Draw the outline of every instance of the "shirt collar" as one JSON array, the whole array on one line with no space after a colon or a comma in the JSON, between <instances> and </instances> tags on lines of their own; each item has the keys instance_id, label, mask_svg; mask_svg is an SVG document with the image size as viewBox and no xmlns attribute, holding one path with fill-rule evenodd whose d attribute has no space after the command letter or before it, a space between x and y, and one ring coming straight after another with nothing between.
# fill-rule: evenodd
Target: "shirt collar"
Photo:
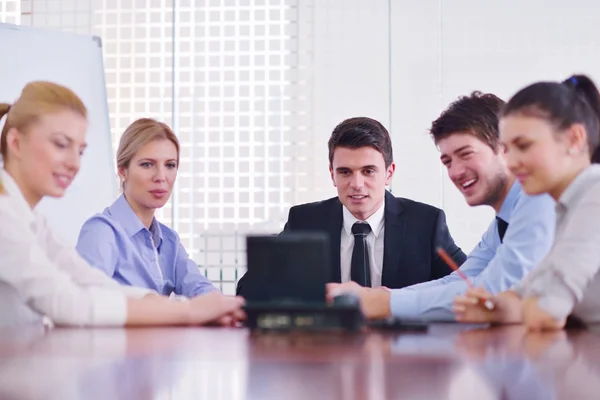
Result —
<instances>
[{"instance_id":1,"label":"shirt collar","mask_svg":"<svg viewBox=\"0 0 600 400\"><path fill-rule=\"evenodd\" d=\"M113 204L108 207L108 211L121 225L129 237L133 237L141 231L147 230L142 222L135 213L122 193ZM150 227L150 231L157 246L162 242L162 231L156 218L154 218Z\"/></svg>"},{"instance_id":2,"label":"shirt collar","mask_svg":"<svg viewBox=\"0 0 600 400\"><path fill-rule=\"evenodd\" d=\"M377 238L383 228L384 222L385 200L378 210L374 213L365 221L370 225L371 229L375 236ZM354 223L360 221L343 205L343 228L348 235L353 235L351 230Z\"/></svg>"},{"instance_id":3,"label":"shirt collar","mask_svg":"<svg viewBox=\"0 0 600 400\"><path fill-rule=\"evenodd\" d=\"M510 189L502 204L497 216L503 220L507 223L510 223L511 216L519 197L522 192L522 188L520 183L515 179L515 180Z\"/></svg>"},{"instance_id":4,"label":"shirt collar","mask_svg":"<svg viewBox=\"0 0 600 400\"><path fill-rule=\"evenodd\" d=\"M6 193L12 198L14 202L17 207L14 211L18 214L23 218L24 218L26 223L35 222L35 215L29 204L22 193L20 188L16 182L10 174L0 165L0 178Z\"/></svg>"},{"instance_id":5,"label":"shirt collar","mask_svg":"<svg viewBox=\"0 0 600 400\"><path fill-rule=\"evenodd\" d=\"M592 164L579 173L571 183L567 187L558 200L559 204L566 208L573 205L576 200L584 193L591 183L596 182L600 177L600 165Z\"/></svg>"},{"instance_id":6,"label":"shirt collar","mask_svg":"<svg viewBox=\"0 0 600 400\"><path fill-rule=\"evenodd\" d=\"M153 218L153 220L149 229L153 237L154 242L157 247L160 247L163 237L162 230L159 223L156 218Z\"/></svg>"}]
</instances>

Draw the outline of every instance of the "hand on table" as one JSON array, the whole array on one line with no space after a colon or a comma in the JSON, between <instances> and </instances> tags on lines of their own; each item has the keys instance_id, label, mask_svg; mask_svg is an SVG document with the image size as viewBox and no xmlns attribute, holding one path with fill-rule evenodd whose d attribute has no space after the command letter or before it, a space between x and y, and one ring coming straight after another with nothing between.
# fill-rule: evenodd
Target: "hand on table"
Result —
<instances>
[{"instance_id":1,"label":"hand on table","mask_svg":"<svg viewBox=\"0 0 600 400\"><path fill-rule=\"evenodd\" d=\"M464 296L457 296L454 301L453 310L455 314L457 321L463 322L480 323L518 323L522 322L521 306L521 301L517 294L511 291L507 291L494 296L482 288L468 289ZM491 311L485 305L486 301L491 301L494 307Z\"/></svg>"},{"instance_id":2,"label":"hand on table","mask_svg":"<svg viewBox=\"0 0 600 400\"><path fill-rule=\"evenodd\" d=\"M214 292L194 297L189 299L189 303L191 310L191 324L203 324L214 323L225 326L232 326L245 317L242 308L244 301L242 297L227 296L219 292Z\"/></svg>"},{"instance_id":3,"label":"hand on table","mask_svg":"<svg viewBox=\"0 0 600 400\"><path fill-rule=\"evenodd\" d=\"M326 294L327 300L331 302L337 296L344 293L350 293L357 296L359 300L362 312L367 319L377 319L386 318L391 315L390 306L390 293L389 289L381 287L377 288L371 288L363 287L354 282L349 282L345 283L328 283L326 289Z\"/></svg>"}]
</instances>

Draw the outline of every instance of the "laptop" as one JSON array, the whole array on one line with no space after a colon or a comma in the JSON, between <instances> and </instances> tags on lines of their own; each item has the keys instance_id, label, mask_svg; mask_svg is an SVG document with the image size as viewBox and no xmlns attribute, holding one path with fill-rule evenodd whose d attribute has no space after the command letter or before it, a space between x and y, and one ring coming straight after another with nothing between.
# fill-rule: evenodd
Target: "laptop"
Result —
<instances>
[{"instance_id":1,"label":"laptop","mask_svg":"<svg viewBox=\"0 0 600 400\"><path fill-rule=\"evenodd\" d=\"M246 240L248 279L245 283L246 289L245 298L247 306L275 304L279 305L326 304L325 288L330 276L331 265L328 235L322 232L307 232L285 232L279 235L249 235Z\"/></svg>"}]
</instances>

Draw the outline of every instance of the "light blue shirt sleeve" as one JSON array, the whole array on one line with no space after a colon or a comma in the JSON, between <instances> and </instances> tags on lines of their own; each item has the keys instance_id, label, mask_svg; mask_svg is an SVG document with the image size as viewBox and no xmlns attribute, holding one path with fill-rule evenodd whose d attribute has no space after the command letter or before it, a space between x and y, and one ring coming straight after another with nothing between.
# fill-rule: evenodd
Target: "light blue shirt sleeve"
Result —
<instances>
[{"instance_id":1,"label":"light blue shirt sleeve","mask_svg":"<svg viewBox=\"0 0 600 400\"><path fill-rule=\"evenodd\" d=\"M494 257L496 247L500 244L500 238L496 226L496 220L494 220L485 232L481 240L469 255L465 261L460 267L461 272L472 279L481 273ZM418 283L405 288L407 290L423 290L463 281L461 277L455 271L443 277L430 281Z\"/></svg>"},{"instance_id":2,"label":"light blue shirt sleeve","mask_svg":"<svg viewBox=\"0 0 600 400\"><path fill-rule=\"evenodd\" d=\"M218 290L200 271L198 266L193 260L189 258L188 254L182 244L179 242L177 258L175 269L175 293L188 297L193 297L199 295L206 294Z\"/></svg>"},{"instance_id":3,"label":"light blue shirt sleeve","mask_svg":"<svg viewBox=\"0 0 600 400\"><path fill-rule=\"evenodd\" d=\"M448 284L452 282L459 281L461 280L460 276L454 272L441 278L416 284L410 286L410 290L422 290L434 287L439 287L437 286ZM465 262L469 260L467 259Z\"/></svg>"},{"instance_id":4,"label":"light blue shirt sleeve","mask_svg":"<svg viewBox=\"0 0 600 400\"><path fill-rule=\"evenodd\" d=\"M523 196L517 203L511 215L510 222L502 243L499 238L495 220L490 226L483 236L481 241L460 268L470 279L474 286L480 286L495 294L509 289L523 278L548 252L553 241L555 222L555 203L549 196ZM469 286L453 272L452 279L440 279L423 284L392 290L390 302L391 312L394 317L408 319L421 319L445 321L454 321L452 306L455 297L464 293Z\"/></svg>"},{"instance_id":5,"label":"light blue shirt sleeve","mask_svg":"<svg viewBox=\"0 0 600 400\"><path fill-rule=\"evenodd\" d=\"M494 239L498 237L495 219L490 225L484 234L481 240L462 265L460 266L461 272L471 278L475 277L481 273L493 258L495 253L494 248L498 246ZM462 282L462 278L455 272L443 277L438 279L420 283L411 286L404 289L417 290L423 290L448 284L458 282ZM497 241L499 244L499 237Z\"/></svg>"},{"instance_id":6,"label":"light blue shirt sleeve","mask_svg":"<svg viewBox=\"0 0 600 400\"><path fill-rule=\"evenodd\" d=\"M76 249L80 256L84 259L93 267L105 272L109 277L113 277L116 267L119 254L114 231L111 225L105 219L93 217L85 222L80 232L77 244Z\"/></svg>"}]
</instances>

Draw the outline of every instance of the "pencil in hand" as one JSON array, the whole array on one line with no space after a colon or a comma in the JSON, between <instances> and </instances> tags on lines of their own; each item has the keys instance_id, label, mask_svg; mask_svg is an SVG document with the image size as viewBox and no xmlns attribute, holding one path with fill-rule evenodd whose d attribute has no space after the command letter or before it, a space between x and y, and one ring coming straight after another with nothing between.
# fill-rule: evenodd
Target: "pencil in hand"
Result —
<instances>
[{"instance_id":1,"label":"pencil in hand","mask_svg":"<svg viewBox=\"0 0 600 400\"><path fill-rule=\"evenodd\" d=\"M437 252L444 262L464 280L471 289L475 288L466 275L462 272L454 261L447 253L442 247L437 247ZM490 310L494 310L495 306L491 299L481 299L481 303L486 309Z\"/></svg>"}]
</instances>

